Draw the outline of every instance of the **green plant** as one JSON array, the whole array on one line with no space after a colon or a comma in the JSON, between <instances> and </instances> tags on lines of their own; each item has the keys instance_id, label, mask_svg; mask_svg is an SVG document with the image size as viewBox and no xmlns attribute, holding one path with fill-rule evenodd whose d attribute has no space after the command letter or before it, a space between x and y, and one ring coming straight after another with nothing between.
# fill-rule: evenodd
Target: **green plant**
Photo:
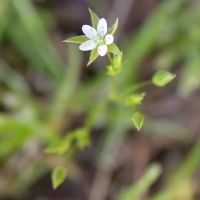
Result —
<instances>
[{"instance_id":1,"label":"green plant","mask_svg":"<svg viewBox=\"0 0 200 200\"><path fill-rule=\"evenodd\" d=\"M105 169L107 157L114 155L125 135L132 127L132 120L138 130L142 127L143 115L137 113L141 111L140 107L145 97L144 87L153 83L158 86L163 86L175 76L165 70L180 62L184 65L179 88L182 94L188 94L199 87L198 58L198 49L199 39L198 35L199 19L199 2L192 0L193 10L184 5L185 0L170 0L161 2L150 17L133 36L127 38L128 44L123 46L123 53L117 48L109 48L109 65L84 82L80 78L82 57L80 52L70 46L68 54L68 62L64 63L48 36L46 29L47 27L30 0L10 0L0 2L0 42L6 39L13 49L16 49L19 56L24 61L18 65L24 69L29 69L47 76L52 85L52 99L45 103L34 96L24 77L15 67L17 66L1 55L0 68L0 80L3 85L0 91L2 107L8 112L2 112L0 118L0 159L2 164L1 173L8 175L1 178L0 182L2 186L0 190L1 195L7 193L15 195L24 191L45 173L53 169L54 178L61 175L54 175L54 171L62 166L70 177L70 164L75 161L73 155L77 150L81 150L90 144L90 133L92 128L100 125L105 130L103 140L100 144L96 158L98 169ZM138 70L144 59L157 51L160 50L155 60L155 66L162 69L155 74L152 79L141 83L137 82ZM190 171L183 187L191 186L190 181L198 163L194 156L198 154L198 148L192 153L193 157L188 163L183 173ZM173 135L172 137L177 139L177 130L171 122L166 124L158 121L160 126L159 131L166 127L167 131ZM155 195L155 199L164 199L165 195L174 193L173 186L181 182L181 177L178 182L174 182L172 187L166 186L161 193ZM78 115L73 113L85 113L84 122L79 126L72 129L70 125ZM13 159L22 164L20 171L16 171L16 177L11 177L6 171L13 168ZM97 51L94 50L90 56L89 65L97 58ZM97 23L98 19L97 15L90 10L93 23ZM85 42L85 37L79 37L70 42ZM56 182L56 187L65 179L63 175ZM115 32L118 25L118 20L116 20L111 33ZM35 152L35 157L29 154L33 148ZM24 158L20 158L21 152L25 154ZM35 145L34 148L30 145L32 141ZM180 131L185 130L184 126ZM151 126L156 125L151 122ZM91 105L93 101L97 102Z\"/></svg>"},{"instance_id":2,"label":"green plant","mask_svg":"<svg viewBox=\"0 0 200 200\"><path fill-rule=\"evenodd\" d=\"M137 83L140 85L138 89L136 84L133 88L124 88L120 90L124 91L128 91L128 93L121 92L117 86L117 82L118 76L123 69L124 62L123 61L123 53L119 49L114 43L114 39L113 34L117 31L118 25L118 20L117 18L113 26L109 30L107 27L107 21L103 18L99 19L99 18L90 8L89 10L91 18L92 26L87 25L83 25L82 29L85 35L73 37L63 41L69 43L80 44L79 49L83 51L91 51L89 60L88 65L89 65L96 60L98 56L103 56L108 55L109 64L107 67L107 73L111 78L111 91L108 100L110 99L117 105L121 107L127 106L133 108L132 121L134 125L138 131L141 129L144 122L144 117L142 113L138 111L139 107L138 107L141 103L144 97L144 93L138 94L134 93L139 91L137 90L150 84L153 84L157 86L162 87L166 85L174 79L175 75L167 71L160 71L155 74L151 80L144 83Z\"/></svg>"}]
</instances>

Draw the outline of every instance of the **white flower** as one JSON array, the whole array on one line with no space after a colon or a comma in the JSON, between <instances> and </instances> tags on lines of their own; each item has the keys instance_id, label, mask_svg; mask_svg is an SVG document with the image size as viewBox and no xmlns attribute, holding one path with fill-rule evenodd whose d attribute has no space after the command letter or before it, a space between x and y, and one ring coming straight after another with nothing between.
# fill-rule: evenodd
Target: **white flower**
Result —
<instances>
[{"instance_id":1,"label":"white flower","mask_svg":"<svg viewBox=\"0 0 200 200\"><path fill-rule=\"evenodd\" d=\"M101 56L105 56L107 53L107 45L109 45L113 43L114 42L114 38L113 35L109 34L107 34L107 23L105 19L103 18L101 19L100 19L97 26L97 30L96 30L92 27L88 25L83 25L82 28L83 33L87 36L89 40L83 43L79 46L79 49L83 51L89 51L94 49L97 48L98 54Z\"/></svg>"}]
</instances>

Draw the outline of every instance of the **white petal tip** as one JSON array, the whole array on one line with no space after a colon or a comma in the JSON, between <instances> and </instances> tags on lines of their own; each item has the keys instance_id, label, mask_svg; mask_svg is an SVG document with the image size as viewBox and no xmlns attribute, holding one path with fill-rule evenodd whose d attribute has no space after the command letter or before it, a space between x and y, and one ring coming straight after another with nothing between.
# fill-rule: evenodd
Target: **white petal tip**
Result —
<instances>
[{"instance_id":1,"label":"white petal tip","mask_svg":"<svg viewBox=\"0 0 200 200\"><path fill-rule=\"evenodd\" d=\"M98 23L97 30L98 33L103 36L107 33L107 20L106 22L105 18L101 18Z\"/></svg>"},{"instance_id":2,"label":"white petal tip","mask_svg":"<svg viewBox=\"0 0 200 200\"><path fill-rule=\"evenodd\" d=\"M100 56L105 56L107 53L107 45L100 45L97 50L98 50L99 57Z\"/></svg>"},{"instance_id":3,"label":"white petal tip","mask_svg":"<svg viewBox=\"0 0 200 200\"><path fill-rule=\"evenodd\" d=\"M83 25L82 28L83 33L90 39L94 39L93 40L97 39L97 31L92 27L88 25Z\"/></svg>"},{"instance_id":4,"label":"white petal tip","mask_svg":"<svg viewBox=\"0 0 200 200\"><path fill-rule=\"evenodd\" d=\"M114 38L113 35L109 34L105 36L105 41L106 45L109 45L113 43L114 42Z\"/></svg>"},{"instance_id":5,"label":"white petal tip","mask_svg":"<svg viewBox=\"0 0 200 200\"><path fill-rule=\"evenodd\" d=\"M95 49L97 45L96 44L93 40L89 40L85 42L80 45L79 48L81 51L89 51Z\"/></svg>"}]
</instances>

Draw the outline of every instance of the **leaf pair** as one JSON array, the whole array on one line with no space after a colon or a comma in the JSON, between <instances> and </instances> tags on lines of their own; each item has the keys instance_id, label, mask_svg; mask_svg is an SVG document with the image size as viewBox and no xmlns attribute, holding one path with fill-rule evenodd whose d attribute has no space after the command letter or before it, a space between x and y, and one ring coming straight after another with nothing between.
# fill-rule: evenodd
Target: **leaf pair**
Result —
<instances>
[{"instance_id":1,"label":"leaf pair","mask_svg":"<svg viewBox=\"0 0 200 200\"><path fill-rule=\"evenodd\" d=\"M143 93L136 93L129 96L126 100L126 104L129 106L133 106L140 105L142 102L145 96L145 95L144 91Z\"/></svg>"},{"instance_id":2,"label":"leaf pair","mask_svg":"<svg viewBox=\"0 0 200 200\"><path fill-rule=\"evenodd\" d=\"M65 154L70 152L72 145L74 146L76 143L76 146L80 149L82 149L89 145L90 142L89 137L89 133L87 129L85 128L78 128L68 133L64 138L60 138L56 141L52 142L54 143L50 145L50 146L46 148L46 151L47 153L62 154L60 155Z\"/></svg>"}]
</instances>

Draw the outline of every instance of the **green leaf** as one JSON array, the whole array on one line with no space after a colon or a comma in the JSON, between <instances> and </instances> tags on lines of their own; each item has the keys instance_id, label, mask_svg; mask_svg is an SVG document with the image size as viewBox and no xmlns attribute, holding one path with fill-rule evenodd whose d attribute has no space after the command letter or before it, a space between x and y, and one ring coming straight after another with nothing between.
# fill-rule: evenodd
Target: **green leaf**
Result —
<instances>
[{"instance_id":1,"label":"green leaf","mask_svg":"<svg viewBox=\"0 0 200 200\"><path fill-rule=\"evenodd\" d=\"M116 55L113 56L113 63L112 61L111 65L107 66L107 74L110 76L115 76L121 72L122 66L122 61L123 55L121 51L120 54Z\"/></svg>"},{"instance_id":2,"label":"green leaf","mask_svg":"<svg viewBox=\"0 0 200 200\"><path fill-rule=\"evenodd\" d=\"M65 40L62 42L71 43L77 43L78 44L83 43L89 40L85 35L80 35L82 36L76 36Z\"/></svg>"},{"instance_id":3,"label":"green leaf","mask_svg":"<svg viewBox=\"0 0 200 200\"><path fill-rule=\"evenodd\" d=\"M113 66L114 64L116 68L121 69L122 68L123 60L123 54L121 51L120 53L114 56L113 61Z\"/></svg>"},{"instance_id":4,"label":"green leaf","mask_svg":"<svg viewBox=\"0 0 200 200\"><path fill-rule=\"evenodd\" d=\"M121 54L121 52L117 46L113 43L114 44L109 45L108 47L108 51L113 54L117 55Z\"/></svg>"},{"instance_id":5,"label":"green leaf","mask_svg":"<svg viewBox=\"0 0 200 200\"><path fill-rule=\"evenodd\" d=\"M89 131L88 130L84 128L79 128L81 129L77 129L75 133L75 137L77 144L78 148L81 149L82 149L88 146L90 143Z\"/></svg>"},{"instance_id":6,"label":"green leaf","mask_svg":"<svg viewBox=\"0 0 200 200\"><path fill-rule=\"evenodd\" d=\"M57 154L61 154L61 155L65 153L69 153L68 152L70 149L72 142L74 138L73 139L73 134L69 133L66 137L62 138L57 141L54 141L52 145L51 143L50 146L48 146L45 150L46 153Z\"/></svg>"},{"instance_id":7,"label":"green leaf","mask_svg":"<svg viewBox=\"0 0 200 200\"><path fill-rule=\"evenodd\" d=\"M92 27L97 28L98 22L99 22L99 18L95 12L94 12L89 8L90 15L91 17Z\"/></svg>"},{"instance_id":8,"label":"green leaf","mask_svg":"<svg viewBox=\"0 0 200 200\"><path fill-rule=\"evenodd\" d=\"M159 86L157 87L162 87L166 85L172 81L175 77L176 75L169 72L165 70L159 70L159 71L155 73L152 79L154 85Z\"/></svg>"},{"instance_id":9,"label":"green leaf","mask_svg":"<svg viewBox=\"0 0 200 200\"><path fill-rule=\"evenodd\" d=\"M123 189L122 190L117 196L118 197L114 199L117 200L136 200L141 199L143 194L152 186L159 177L162 171L161 166L157 164L152 164L147 170L146 168L144 175L136 182L135 182L128 186Z\"/></svg>"},{"instance_id":10,"label":"green leaf","mask_svg":"<svg viewBox=\"0 0 200 200\"><path fill-rule=\"evenodd\" d=\"M93 51L92 49L90 56L89 61L87 65L88 66L96 60L98 56L98 52L96 47Z\"/></svg>"},{"instance_id":11,"label":"green leaf","mask_svg":"<svg viewBox=\"0 0 200 200\"><path fill-rule=\"evenodd\" d=\"M67 173L66 174L66 169L63 167L60 166L55 168L54 169L52 173L52 176L51 176L53 188L54 189L58 188L58 186L60 186L64 181L66 177Z\"/></svg>"},{"instance_id":12,"label":"green leaf","mask_svg":"<svg viewBox=\"0 0 200 200\"><path fill-rule=\"evenodd\" d=\"M144 98L145 94L146 93L143 93L139 94L134 94L130 96L126 99L126 104L130 106L131 105L140 105L142 102Z\"/></svg>"},{"instance_id":13,"label":"green leaf","mask_svg":"<svg viewBox=\"0 0 200 200\"><path fill-rule=\"evenodd\" d=\"M111 76L115 76L118 72L118 69L117 71L115 67L112 66L114 65L108 65L107 68L107 75Z\"/></svg>"},{"instance_id":14,"label":"green leaf","mask_svg":"<svg viewBox=\"0 0 200 200\"><path fill-rule=\"evenodd\" d=\"M188 96L196 90L199 89L200 83L200 66L199 68L200 59L198 47L194 47L188 50L186 61L180 76L179 86L178 89L181 95L184 96Z\"/></svg>"},{"instance_id":15,"label":"green leaf","mask_svg":"<svg viewBox=\"0 0 200 200\"><path fill-rule=\"evenodd\" d=\"M116 31L118 28L119 22L118 17L115 22L111 28L109 28L108 33L113 35Z\"/></svg>"},{"instance_id":16,"label":"green leaf","mask_svg":"<svg viewBox=\"0 0 200 200\"><path fill-rule=\"evenodd\" d=\"M39 131L40 131L37 125L34 121L29 122L24 120L22 121L18 120L15 118L5 114L1 114L0 117L0 159L3 159L9 157L9 155L12 155L12 153L16 152L22 147L24 143L34 135L36 130Z\"/></svg>"},{"instance_id":17,"label":"green leaf","mask_svg":"<svg viewBox=\"0 0 200 200\"><path fill-rule=\"evenodd\" d=\"M140 131L143 125L144 121L144 117L142 113L138 112L137 112L133 114L132 120L134 125L138 131Z\"/></svg>"}]
</instances>

